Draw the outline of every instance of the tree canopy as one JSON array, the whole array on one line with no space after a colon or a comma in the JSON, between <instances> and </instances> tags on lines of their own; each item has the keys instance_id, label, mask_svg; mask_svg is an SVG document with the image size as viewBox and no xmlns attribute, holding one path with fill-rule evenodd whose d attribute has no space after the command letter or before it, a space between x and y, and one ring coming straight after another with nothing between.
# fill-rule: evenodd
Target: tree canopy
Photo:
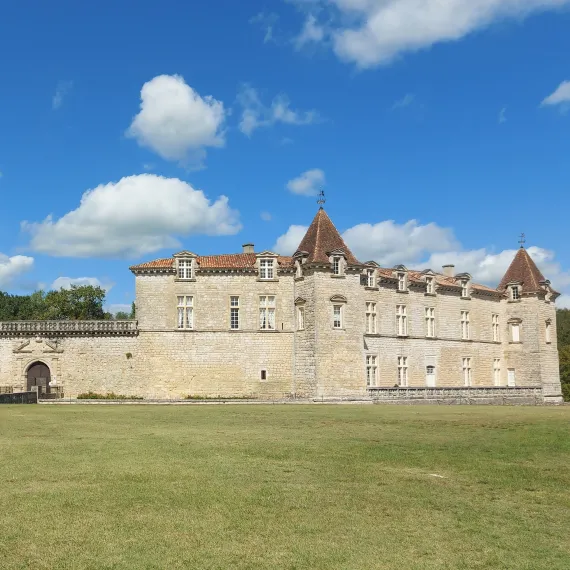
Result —
<instances>
[{"instance_id":1,"label":"tree canopy","mask_svg":"<svg viewBox=\"0 0 570 570\"><path fill-rule=\"evenodd\" d=\"M105 297L105 290L100 287L88 285L84 286L73 285L68 289L61 289L57 291L37 291L29 295L11 295L0 291L0 320L106 320L113 319L113 315L104 309ZM126 313L119 314L121 319L135 318L132 310L132 316Z\"/></svg>"}]
</instances>

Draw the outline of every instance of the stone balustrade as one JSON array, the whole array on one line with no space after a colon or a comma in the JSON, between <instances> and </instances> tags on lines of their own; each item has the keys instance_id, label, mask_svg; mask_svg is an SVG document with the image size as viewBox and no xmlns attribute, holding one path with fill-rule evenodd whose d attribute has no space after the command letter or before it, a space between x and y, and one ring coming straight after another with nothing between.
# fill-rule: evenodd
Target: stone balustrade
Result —
<instances>
[{"instance_id":1,"label":"stone balustrade","mask_svg":"<svg viewBox=\"0 0 570 570\"><path fill-rule=\"evenodd\" d=\"M541 403L543 399L542 387L520 387L492 386L490 387L395 387L391 388L369 387L368 394L375 401L383 402L406 403L418 402L429 403L491 403L495 404L508 403Z\"/></svg>"},{"instance_id":2,"label":"stone balustrade","mask_svg":"<svg viewBox=\"0 0 570 570\"><path fill-rule=\"evenodd\" d=\"M136 320L122 321L106 320L102 321L96 320L72 320L54 321L47 320L45 321L0 321L0 336L11 336L15 337L40 335L61 336L74 336L87 335L85 336L107 335L134 336L138 334L138 324Z\"/></svg>"}]
</instances>

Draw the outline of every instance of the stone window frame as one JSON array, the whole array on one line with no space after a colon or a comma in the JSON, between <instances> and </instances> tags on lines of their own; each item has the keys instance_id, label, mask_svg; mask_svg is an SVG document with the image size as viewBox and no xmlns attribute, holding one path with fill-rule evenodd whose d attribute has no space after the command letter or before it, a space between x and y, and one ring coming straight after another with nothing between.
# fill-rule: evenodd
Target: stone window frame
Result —
<instances>
[{"instance_id":1,"label":"stone window frame","mask_svg":"<svg viewBox=\"0 0 570 570\"><path fill-rule=\"evenodd\" d=\"M232 331L241 330L241 295L236 295L230 294L228 303L229 305L229 329ZM234 311L237 316L237 326L233 326L233 318ZM237 299L237 305L231 304L233 303L233 299Z\"/></svg>"},{"instance_id":2,"label":"stone window frame","mask_svg":"<svg viewBox=\"0 0 570 570\"><path fill-rule=\"evenodd\" d=\"M347 299L342 295L334 295L330 298L331 306L331 328L334 330L345 330L345 308L347 303ZM336 315L336 310L337 306L339 309L338 313L339 317L337 322ZM339 326L335 326L338 321Z\"/></svg>"},{"instance_id":3,"label":"stone window frame","mask_svg":"<svg viewBox=\"0 0 570 570\"><path fill-rule=\"evenodd\" d=\"M376 387L379 385L378 378L378 356L375 354L366 354L365 357L366 379L366 384L367 388L372 387Z\"/></svg>"},{"instance_id":4,"label":"stone window frame","mask_svg":"<svg viewBox=\"0 0 570 570\"><path fill-rule=\"evenodd\" d=\"M267 382L269 379L268 369L266 368L261 368L260 371L260 376L259 381L262 382Z\"/></svg>"},{"instance_id":5,"label":"stone window frame","mask_svg":"<svg viewBox=\"0 0 570 570\"><path fill-rule=\"evenodd\" d=\"M301 331L305 330L305 305L303 304L301 305L297 305L297 331Z\"/></svg>"},{"instance_id":6,"label":"stone window frame","mask_svg":"<svg viewBox=\"0 0 570 570\"><path fill-rule=\"evenodd\" d=\"M269 293L258 295L258 330L265 332L272 332L277 330L277 295ZM262 310L265 310L265 320L262 322ZM269 326L262 326L262 324L271 325L271 320L273 320L273 329ZM273 297L273 305L271 305L269 299ZM266 299L265 304L262 305L262 299ZM269 318L271 314L273 315L273 319ZM274 313L271 313L272 309Z\"/></svg>"},{"instance_id":7,"label":"stone window frame","mask_svg":"<svg viewBox=\"0 0 570 570\"><path fill-rule=\"evenodd\" d=\"M365 325L366 334L377 334L378 327L377 316L378 318L377 309L377 301L366 300L365 303Z\"/></svg>"},{"instance_id":8,"label":"stone window frame","mask_svg":"<svg viewBox=\"0 0 570 570\"><path fill-rule=\"evenodd\" d=\"M493 342L501 342L500 325L500 315L497 313L492 313L492 334Z\"/></svg>"},{"instance_id":9,"label":"stone window frame","mask_svg":"<svg viewBox=\"0 0 570 570\"><path fill-rule=\"evenodd\" d=\"M197 266L196 255L190 252L184 251L174 255L176 276L175 277L175 281L186 282L196 281L196 274ZM184 275L183 267L187 269L189 268L189 275Z\"/></svg>"},{"instance_id":10,"label":"stone window frame","mask_svg":"<svg viewBox=\"0 0 570 570\"><path fill-rule=\"evenodd\" d=\"M545 322L545 343L547 344L551 344L552 342L552 319L548 318Z\"/></svg>"},{"instance_id":11,"label":"stone window frame","mask_svg":"<svg viewBox=\"0 0 570 570\"><path fill-rule=\"evenodd\" d=\"M187 294L177 294L176 297L177 306L176 319L176 330L183 331L190 331L195 330L195 311L196 307L194 294L189 295ZM184 310L182 313L184 321L184 326L180 326L180 316L181 314L180 309ZM188 299L192 299L189 305L188 303ZM187 318L190 313L191 319ZM180 299L183 299L182 305ZM186 325L190 322L190 326Z\"/></svg>"},{"instance_id":12,"label":"stone window frame","mask_svg":"<svg viewBox=\"0 0 570 570\"><path fill-rule=\"evenodd\" d=\"M409 374L408 355L399 355L397 358L397 387L409 387Z\"/></svg>"},{"instance_id":13,"label":"stone window frame","mask_svg":"<svg viewBox=\"0 0 570 570\"><path fill-rule=\"evenodd\" d=\"M508 320L509 330L509 344L522 344L522 319L518 318L512 318Z\"/></svg>"},{"instance_id":14,"label":"stone window frame","mask_svg":"<svg viewBox=\"0 0 570 570\"><path fill-rule=\"evenodd\" d=\"M509 286L509 300L512 302L520 302L522 296L521 287L519 283L514 283L510 285Z\"/></svg>"},{"instance_id":15,"label":"stone window frame","mask_svg":"<svg viewBox=\"0 0 570 570\"><path fill-rule=\"evenodd\" d=\"M493 363L493 380L494 386L501 386L501 358L496 358L495 356Z\"/></svg>"},{"instance_id":16,"label":"stone window frame","mask_svg":"<svg viewBox=\"0 0 570 570\"><path fill-rule=\"evenodd\" d=\"M471 330L470 311L466 310L461 310L461 340L472 340L471 335Z\"/></svg>"},{"instance_id":17,"label":"stone window frame","mask_svg":"<svg viewBox=\"0 0 570 570\"><path fill-rule=\"evenodd\" d=\"M258 274L258 281L267 282L278 281L278 254L271 251L264 251L256 255L256 267Z\"/></svg>"},{"instance_id":18,"label":"stone window frame","mask_svg":"<svg viewBox=\"0 0 570 570\"><path fill-rule=\"evenodd\" d=\"M425 311L426 333L426 338L436 338L436 307L425 307ZM431 332L430 329L430 324L431 326Z\"/></svg>"},{"instance_id":19,"label":"stone window frame","mask_svg":"<svg viewBox=\"0 0 570 570\"><path fill-rule=\"evenodd\" d=\"M426 276L426 294L429 295L435 295L436 293L436 283L435 276L431 275L427 275L429 276Z\"/></svg>"},{"instance_id":20,"label":"stone window frame","mask_svg":"<svg viewBox=\"0 0 570 570\"><path fill-rule=\"evenodd\" d=\"M469 387L473 385L472 362L472 356L463 356L462 360L463 382L465 387Z\"/></svg>"},{"instance_id":21,"label":"stone window frame","mask_svg":"<svg viewBox=\"0 0 570 570\"><path fill-rule=\"evenodd\" d=\"M408 316L407 311L407 305L403 304L397 304L395 313L396 317L396 336L401 337L405 337L409 336Z\"/></svg>"}]
</instances>

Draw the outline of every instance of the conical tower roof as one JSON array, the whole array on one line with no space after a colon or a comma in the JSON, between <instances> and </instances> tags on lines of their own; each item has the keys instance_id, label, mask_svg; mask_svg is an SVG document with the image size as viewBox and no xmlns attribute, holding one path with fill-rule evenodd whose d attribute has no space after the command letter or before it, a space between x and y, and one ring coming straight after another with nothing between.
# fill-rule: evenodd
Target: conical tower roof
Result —
<instances>
[{"instance_id":1,"label":"conical tower roof","mask_svg":"<svg viewBox=\"0 0 570 570\"><path fill-rule=\"evenodd\" d=\"M323 208L320 208L312 222L299 246L297 251L308 252L307 263L329 263L329 253L335 250L341 250L345 253L348 265L360 265L360 263L354 256L346 244Z\"/></svg>"},{"instance_id":2,"label":"conical tower roof","mask_svg":"<svg viewBox=\"0 0 570 570\"><path fill-rule=\"evenodd\" d=\"M510 282L520 282L522 287L522 292L533 293L543 290L540 284L546 280L532 259L525 248L521 247L518 251L513 261L504 276L498 288L500 290L505 290Z\"/></svg>"}]
</instances>

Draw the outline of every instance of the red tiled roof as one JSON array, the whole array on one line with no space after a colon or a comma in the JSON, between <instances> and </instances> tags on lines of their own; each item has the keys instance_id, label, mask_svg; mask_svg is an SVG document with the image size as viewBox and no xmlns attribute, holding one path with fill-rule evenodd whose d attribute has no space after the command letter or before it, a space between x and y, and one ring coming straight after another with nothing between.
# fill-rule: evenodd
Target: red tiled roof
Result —
<instances>
[{"instance_id":1,"label":"red tiled roof","mask_svg":"<svg viewBox=\"0 0 570 570\"><path fill-rule=\"evenodd\" d=\"M256 253L241 253L239 254L227 254L203 256L198 256L195 261L201 269L209 269L213 268L228 269L251 269L255 268L256 260ZM166 259L159 259L132 266L130 269L135 271L149 269L174 269L174 258L168 258ZM293 266L293 258L285 256L278 256L277 261L279 266L284 267Z\"/></svg>"},{"instance_id":2,"label":"red tiled roof","mask_svg":"<svg viewBox=\"0 0 570 570\"><path fill-rule=\"evenodd\" d=\"M435 273L434 276L437 284L442 286L461 287L461 280L441 274ZM423 272L416 270L408 270L408 279L412 282L424 282L425 275ZM395 278L395 270L390 268L378 268L377 270L379 275L390 278ZM477 283L471 283L471 289L476 290L497 293L499 292L497 290Z\"/></svg>"},{"instance_id":3,"label":"red tiled roof","mask_svg":"<svg viewBox=\"0 0 570 570\"><path fill-rule=\"evenodd\" d=\"M297 251L304 251L309 253L307 260L308 263L323 263L327 264L330 262L328 253L337 249L344 251L349 265L360 265L360 263L354 256L340 235L338 231L326 213L321 207L317 213L299 246Z\"/></svg>"},{"instance_id":4,"label":"red tiled roof","mask_svg":"<svg viewBox=\"0 0 570 570\"><path fill-rule=\"evenodd\" d=\"M523 292L532 293L543 290L540 284L546 280L528 253L526 249L520 247L513 261L504 276L498 288L502 291L506 290L507 286L510 282L517 282L521 283Z\"/></svg>"}]
</instances>

